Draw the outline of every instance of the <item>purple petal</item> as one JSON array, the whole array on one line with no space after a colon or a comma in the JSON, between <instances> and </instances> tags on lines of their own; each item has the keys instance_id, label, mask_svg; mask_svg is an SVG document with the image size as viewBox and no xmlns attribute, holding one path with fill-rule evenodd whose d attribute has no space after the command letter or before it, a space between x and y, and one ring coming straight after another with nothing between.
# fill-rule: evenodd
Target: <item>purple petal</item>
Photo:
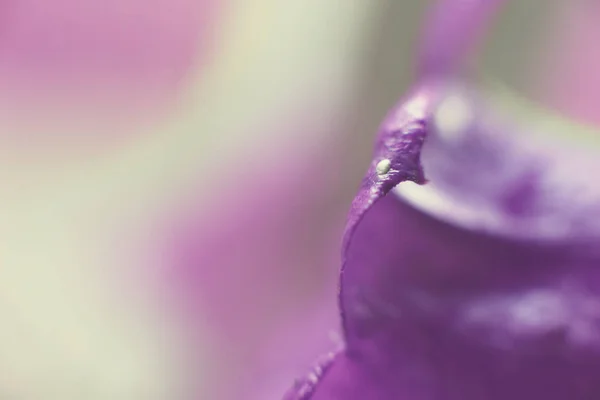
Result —
<instances>
[{"instance_id":1,"label":"purple petal","mask_svg":"<svg viewBox=\"0 0 600 400\"><path fill-rule=\"evenodd\" d=\"M600 258L594 244L600 233L600 224L591 216L600 214L600 189L582 172L597 166L597 150L590 146L595 139L589 132L566 131L576 139L559 135L561 124L534 125L490 111L500 108L462 86L432 87L415 91L384 122L373 161L352 207L344 241L340 299L346 348L328 366L317 369L321 374L309 376L288 399L345 399L470 400L481 399L597 399L600 395L600 301L597 294L600 287ZM469 111L457 132L452 121L444 120L443 109L449 105ZM424 183L423 169L430 182L420 188L404 181ZM376 168L383 159L391 161L383 168ZM436 100L435 93L446 93Z\"/></svg>"},{"instance_id":2,"label":"purple petal","mask_svg":"<svg viewBox=\"0 0 600 400\"><path fill-rule=\"evenodd\" d=\"M479 42L483 36L482 34L491 18L497 10L507 0L438 0L433 6L424 25L425 29L420 45L418 61L418 73L422 75L443 74L450 74L454 73L467 56Z\"/></svg>"},{"instance_id":3,"label":"purple petal","mask_svg":"<svg viewBox=\"0 0 600 400\"><path fill-rule=\"evenodd\" d=\"M433 13L420 55L422 81L382 124L372 164L352 205L343 242L339 301L345 340L344 349L329 356L287 394L286 400L378 399L437 400L565 399L588 400L600 398L600 270L600 254L595 245L600 236L600 187L587 172L598 169L598 133L548 115L495 87L495 99L482 95L463 82L448 82L474 43L478 32L501 1L440 2ZM432 82L430 76L445 76L445 82Z\"/></svg>"}]
</instances>

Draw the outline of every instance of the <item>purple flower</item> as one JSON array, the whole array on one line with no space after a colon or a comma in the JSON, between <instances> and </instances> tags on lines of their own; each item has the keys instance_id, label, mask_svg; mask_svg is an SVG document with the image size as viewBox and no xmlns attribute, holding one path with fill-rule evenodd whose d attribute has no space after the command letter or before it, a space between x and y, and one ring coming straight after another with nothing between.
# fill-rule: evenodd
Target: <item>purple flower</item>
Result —
<instances>
[{"instance_id":1,"label":"purple flower","mask_svg":"<svg viewBox=\"0 0 600 400\"><path fill-rule=\"evenodd\" d=\"M495 2L460 2L452 21L440 17L439 10L451 11L446 1L432 14L435 25L426 38L420 62L426 73L381 125L371 165L351 208L343 240L339 298L345 347L328 355L284 397L288 400L378 399L435 400L529 400L600 399L600 255L597 244L600 232L600 189L591 173L598 167L598 133L544 113L497 86L481 90L484 83L452 78L484 16L489 16ZM438 55L430 49L444 43L448 44Z\"/></svg>"}]
</instances>

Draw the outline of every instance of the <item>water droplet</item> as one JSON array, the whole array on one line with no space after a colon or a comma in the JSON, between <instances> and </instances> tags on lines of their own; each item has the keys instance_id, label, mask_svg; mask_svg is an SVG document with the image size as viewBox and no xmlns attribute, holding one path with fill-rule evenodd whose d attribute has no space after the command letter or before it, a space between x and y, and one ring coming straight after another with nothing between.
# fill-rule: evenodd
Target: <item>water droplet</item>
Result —
<instances>
[{"instance_id":1,"label":"water droplet","mask_svg":"<svg viewBox=\"0 0 600 400\"><path fill-rule=\"evenodd\" d=\"M382 175L386 174L390 171L391 167L391 161L388 159L382 159L376 166L376 170L378 175Z\"/></svg>"}]
</instances>

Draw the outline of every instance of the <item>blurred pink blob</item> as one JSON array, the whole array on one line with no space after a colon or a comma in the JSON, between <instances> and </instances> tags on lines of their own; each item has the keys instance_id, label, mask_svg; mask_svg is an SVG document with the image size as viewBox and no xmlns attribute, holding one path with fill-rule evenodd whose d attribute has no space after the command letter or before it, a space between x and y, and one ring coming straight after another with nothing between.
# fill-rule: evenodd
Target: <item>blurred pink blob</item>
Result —
<instances>
[{"instance_id":1,"label":"blurred pink blob","mask_svg":"<svg viewBox=\"0 0 600 400\"><path fill-rule=\"evenodd\" d=\"M216 180L213 187L203 187L189 195L184 205L171 215L166 239L157 239L162 243L167 243L165 266L172 293L189 324L188 328L200 338L207 325L218 339L216 344L222 365L215 365L214 397L225 400L243 398L248 400L278 398L282 396L291 381L313 363L316 357L336 346L333 338L338 327L335 299L336 276L340 233L346 208L331 205L331 200L336 196L339 158L330 145L303 146L296 141L287 139L263 149L254 149L245 157L235 159L241 167L221 180ZM315 113L308 113L282 122L279 118L268 130L284 132L291 138L301 138L293 130L319 129L306 123ZM207 197L208 192L210 199L208 204L198 201L198 196Z\"/></svg>"},{"instance_id":2,"label":"blurred pink blob","mask_svg":"<svg viewBox=\"0 0 600 400\"><path fill-rule=\"evenodd\" d=\"M76 79L119 79L125 81L161 80L165 83L176 81L186 72L193 60L201 39L207 40L201 33L207 29L213 6L212 1L174 0L115 0L93 1L67 0L24 0L5 5L0 41L2 60L0 64L4 73L11 73L29 83L63 79L72 82Z\"/></svg>"},{"instance_id":3,"label":"blurred pink blob","mask_svg":"<svg viewBox=\"0 0 600 400\"><path fill-rule=\"evenodd\" d=\"M600 35L600 3L591 1L564 2L564 12L557 15L556 27L548 41L547 58L551 61L544 63L543 71L549 71L542 76L542 80L539 84L540 90L551 106L555 107L574 118L594 124L600 124L600 72L600 47L597 42ZM533 76L539 76L536 72Z\"/></svg>"},{"instance_id":4,"label":"blurred pink blob","mask_svg":"<svg viewBox=\"0 0 600 400\"><path fill-rule=\"evenodd\" d=\"M115 119L145 118L174 100L183 80L193 67L197 67L206 61L214 31L218 0L28 0L10 1L2 3L0 26L0 123L11 126L2 130L2 136L31 136L36 140L27 144L38 145L43 135L33 134L39 127L23 127L21 121L32 118L44 120L39 124L56 126L57 133L69 129L72 117L77 117L81 120L91 119L91 125L105 122L122 135L125 130L112 126ZM88 141L93 129L85 130L85 123L75 128ZM78 137L68 137L69 143Z\"/></svg>"}]
</instances>

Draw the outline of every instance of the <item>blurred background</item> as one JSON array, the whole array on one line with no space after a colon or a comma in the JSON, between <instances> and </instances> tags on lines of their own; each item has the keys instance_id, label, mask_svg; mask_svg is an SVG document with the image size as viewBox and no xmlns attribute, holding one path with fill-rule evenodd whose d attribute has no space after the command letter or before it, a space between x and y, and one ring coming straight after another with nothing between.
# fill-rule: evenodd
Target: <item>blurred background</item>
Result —
<instances>
[{"instance_id":1,"label":"blurred background","mask_svg":"<svg viewBox=\"0 0 600 400\"><path fill-rule=\"evenodd\" d=\"M0 40L0 398L14 400L239 400L276 400L319 355L339 344L336 297L339 244L346 212L370 158L372 142L379 121L410 84L413 74L413 49L428 2L420 0L10 0L1 3ZM509 3L484 46L478 68L516 88L521 93L574 118L600 124L600 46L599 2L522 0Z\"/></svg>"}]
</instances>

